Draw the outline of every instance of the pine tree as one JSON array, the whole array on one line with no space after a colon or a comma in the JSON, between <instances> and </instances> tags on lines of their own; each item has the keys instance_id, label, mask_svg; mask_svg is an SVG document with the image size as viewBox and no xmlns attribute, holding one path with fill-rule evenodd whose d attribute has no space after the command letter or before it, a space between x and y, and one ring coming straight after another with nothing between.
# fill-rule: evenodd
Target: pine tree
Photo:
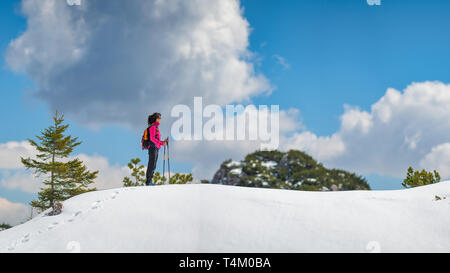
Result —
<instances>
[{"instance_id":1,"label":"pine tree","mask_svg":"<svg viewBox=\"0 0 450 273\"><path fill-rule=\"evenodd\" d=\"M146 168L142 165L138 164L142 161L138 158L134 158L136 159L131 159L129 163L128 164L128 168L132 171L131 175L134 179L134 181L128 177L124 177L123 182L125 187L130 187L141 186L145 185L146 180L145 173L143 169Z\"/></svg>"},{"instance_id":2,"label":"pine tree","mask_svg":"<svg viewBox=\"0 0 450 273\"><path fill-rule=\"evenodd\" d=\"M416 187L440 182L441 178L439 174L435 169L432 174L432 172L427 172L424 168L421 172L417 171L413 171L415 170L410 166L407 171L407 176L404 180L402 184L403 187L408 188Z\"/></svg>"},{"instance_id":3,"label":"pine tree","mask_svg":"<svg viewBox=\"0 0 450 273\"><path fill-rule=\"evenodd\" d=\"M45 175L44 186L38 194L38 200L31 201L30 205L35 208L42 211L52 207L56 202L60 202L79 194L94 190L87 187L97 178L98 171L90 172L80 159L66 160L76 147L82 143L76 138L63 135L69 125L63 125L64 119L64 115L59 115L57 110L53 118L54 124L42 131L40 135L35 137L40 141L28 139L29 143L38 150L37 159L27 158L20 158L26 169L33 169L36 176Z\"/></svg>"},{"instance_id":4,"label":"pine tree","mask_svg":"<svg viewBox=\"0 0 450 273\"><path fill-rule=\"evenodd\" d=\"M0 231L2 231L8 229L13 227L8 224L4 223L3 223L1 224L0 225Z\"/></svg>"}]
</instances>

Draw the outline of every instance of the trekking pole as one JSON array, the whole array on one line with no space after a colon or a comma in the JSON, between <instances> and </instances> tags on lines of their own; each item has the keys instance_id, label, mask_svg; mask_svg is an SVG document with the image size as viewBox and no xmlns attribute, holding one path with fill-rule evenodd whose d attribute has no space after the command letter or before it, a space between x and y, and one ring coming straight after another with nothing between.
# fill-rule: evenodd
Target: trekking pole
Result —
<instances>
[{"instance_id":1,"label":"trekking pole","mask_svg":"<svg viewBox=\"0 0 450 273\"><path fill-rule=\"evenodd\" d=\"M164 145L163 160L163 172L162 177L164 177L165 173L165 164L166 152L166 148Z\"/></svg>"},{"instance_id":2,"label":"trekking pole","mask_svg":"<svg viewBox=\"0 0 450 273\"><path fill-rule=\"evenodd\" d=\"M169 142L167 142L167 155L168 167L169 181L169 185L170 183L170 161L169 154L170 156L169 147Z\"/></svg>"}]
</instances>

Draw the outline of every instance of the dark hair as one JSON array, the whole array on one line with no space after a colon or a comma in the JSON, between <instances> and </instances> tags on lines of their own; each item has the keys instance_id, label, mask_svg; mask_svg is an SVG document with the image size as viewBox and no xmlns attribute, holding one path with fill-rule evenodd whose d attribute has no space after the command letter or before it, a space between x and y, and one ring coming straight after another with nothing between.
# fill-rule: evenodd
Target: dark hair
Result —
<instances>
[{"instance_id":1,"label":"dark hair","mask_svg":"<svg viewBox=\"0 0 450 273\"><path fill-rule=\"evenodd\" d=\"M161 114L156 112L154 113L153 114L148 116L148 124L149 126L155 122L158 118L161 118Z\"/></svg>"}]
</instances>

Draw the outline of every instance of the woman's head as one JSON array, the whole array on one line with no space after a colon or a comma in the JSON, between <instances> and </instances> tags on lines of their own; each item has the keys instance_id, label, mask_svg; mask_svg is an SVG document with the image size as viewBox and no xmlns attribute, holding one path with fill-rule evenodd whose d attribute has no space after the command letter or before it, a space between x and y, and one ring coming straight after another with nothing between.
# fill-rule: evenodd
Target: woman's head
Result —
<instances>
[{"instance_id":1,"label":"woman's head","mask_svg":"<svg viewBox=\"0 0 450 273\"><path fill-rule=\"evenodd\" d=\"M150 125L156 122L156 121L160 122L161 116L161 114L156 112L154 113L153 114L148 116L148 125Z\"/></svg>"}]
</instances>

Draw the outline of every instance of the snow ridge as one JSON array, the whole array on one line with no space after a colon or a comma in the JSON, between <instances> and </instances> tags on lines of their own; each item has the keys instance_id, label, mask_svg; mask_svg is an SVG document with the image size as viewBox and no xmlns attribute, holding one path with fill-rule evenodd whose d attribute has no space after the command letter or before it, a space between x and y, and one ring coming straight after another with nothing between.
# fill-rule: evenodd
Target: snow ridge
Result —
<instances>
[{"instance_id":1,"label":"snow ridge","mask_svg":"<svg viewBox=\"0 0 450 273\"><path fill-rule=\"evenodd\" d=\"M437 184L405 190L381 191L309 192L206 184L168 185L152 187L123 188L92 192L77 196L64 202L63 212L55 217L42 214L28 222L10 229L0 232L0 252L258 252L450 252L450 182L442 182Z\"/></svg>"}]
</instances>

